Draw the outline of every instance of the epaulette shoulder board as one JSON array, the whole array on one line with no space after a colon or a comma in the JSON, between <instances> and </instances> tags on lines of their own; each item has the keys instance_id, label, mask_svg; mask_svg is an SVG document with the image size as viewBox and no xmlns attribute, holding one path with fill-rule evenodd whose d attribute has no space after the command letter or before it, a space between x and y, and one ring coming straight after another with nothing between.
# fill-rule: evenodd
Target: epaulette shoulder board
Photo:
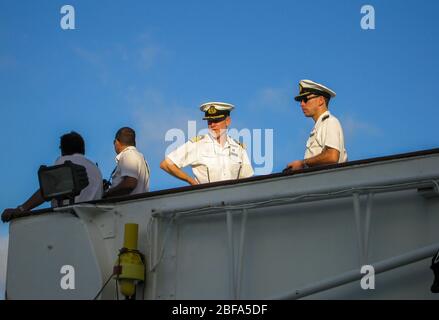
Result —
<instances>
[{"instance_id":1,"label":"epaulette shoulder board","mask_svg":"<svg viewBox=\"0 0 439 320\"><path fill-rule=\"evenodd\" d=\"M246 145L245 144L240 142L235 139L232 140L235 142L244 149L246 149Z\"/></svg>"},{"instance_id":2,"label":"epaulette shoulder board","mask_svg":"<svg viewBox=\"0 0 439 320\"><path fill-rule=\"evenodd\" d=\"M325 115L322 119L322 122L329 118L330 116L329 115Z\"/></svg>"},{"instance_id":3,"label":"epaulette shoulder board","mask_svg":"<svg viewBox=\"0 0 439 320\"><path fill-rule=\"evenodd\" d=\"M193 137L193 138L189 140L194 143L201 141L205 136L203 135L198 135L200 136Z\"/></svg>"}]
</instances>

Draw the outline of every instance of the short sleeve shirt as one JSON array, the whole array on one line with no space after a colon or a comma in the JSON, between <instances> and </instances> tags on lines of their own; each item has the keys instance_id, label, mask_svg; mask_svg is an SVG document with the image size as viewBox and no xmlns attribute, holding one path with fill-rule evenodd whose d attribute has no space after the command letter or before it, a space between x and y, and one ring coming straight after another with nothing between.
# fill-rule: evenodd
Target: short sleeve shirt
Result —
<instances>
[{"instance_id":1,"label":"short sleeve shirt","mask_svg":"<svg viewBox=\"0 0 439 320\"><path fill-rule=\"evenodd\" d=\"M242 145L228 136L222 147L216 140L212 138L210 134L206 134L192 139L169 154L167 158L173 162L177 167L182 168L190 165L194 174L199 183L205 183L228 180L244 178L252 176L254 172L246 151Z\"/></svg>"},{"instance_id":2,"label":"short sleeve shirt","mask_svg":"<svg viewBox=\"0 0 439 320\"><path fill-rule=\"evenodd\" d=\"M120 184L124 177L128 176L137 179L137 183L136 188L129 195L135 194L144 193L149 191L149 182L150 174L148 165L142 153L141 153L133 146L127 147L117 155L115 159L117 166L112 176L112 188Z\"/></svg>"},{"instance_id":3,"label":"short sleeve shirt","mask_svg":"<svg viewBox=\"0 0 439 320\"><path fill-rule=\"evenodd\" d=\"M322 153L324 147L328 147L336 149L340 152L338 163L342 163L347 161L347 153L345 148L343 131L340 123L337 118L330 114L329 111L327 111L321 115L315 124L311 132L308 140L306 145L305 158L306 159L310 158Z\"/></svg>"}]
</instances>

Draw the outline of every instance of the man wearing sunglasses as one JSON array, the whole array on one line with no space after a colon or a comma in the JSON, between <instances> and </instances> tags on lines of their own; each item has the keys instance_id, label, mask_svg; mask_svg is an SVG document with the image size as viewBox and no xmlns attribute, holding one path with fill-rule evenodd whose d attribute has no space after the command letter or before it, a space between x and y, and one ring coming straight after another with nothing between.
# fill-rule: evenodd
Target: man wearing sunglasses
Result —
<instances>
[{"instance_id":1,"label":"man wearing sunglasses","mask_svg":"<svg viewBox=\"0 0 439 320\"><path fill-rule=\"evenodd\" d=\"M297 170L305 168L347 162L347 153L345 149L343 131L340 122L328 111L328 107L330 99L336 96L335 92L323 85L310 80L302 80L299 84L299 95L294 98L299 102L305 116L313 119L315 124L307 141L305 155L303 160L296 160L288 164L287 170Z\"/></svg>"},{"instance_id":2,"label":"man wearing sunglasses","mask_svg":"<svg viewBox=\"0 0 439 320\"><path fill-rule=\"evenodd\" d=\"M161 162L160 167L171 175L192 185L211 182L244 178L249 177L253 175L253 170L245 149L243 145L227 135L227 129L231 123L230 111L235 107L231 104L220 102L209 102L201 105L200 110L206 114L203 120L207 120L208 128L208 134L198 136L192 139L172 152ZM186 174L181 168L191 165L194 177Z\"/></svg>"}]
</instances>

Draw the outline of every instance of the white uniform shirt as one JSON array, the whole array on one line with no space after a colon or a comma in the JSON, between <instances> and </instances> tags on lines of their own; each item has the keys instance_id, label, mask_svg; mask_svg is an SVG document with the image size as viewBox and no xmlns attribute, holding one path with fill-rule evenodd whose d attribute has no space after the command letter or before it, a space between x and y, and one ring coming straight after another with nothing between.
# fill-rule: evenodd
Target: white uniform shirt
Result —
<instances>
[{"instance_id":1,"label":"white uniform shirt","mask_svg":"<svg viewBox=\"0 0 439 320\"><path fill-rule=\"evenodd\" d=\"M340 152L338 163L342 163L347 161L347 154L344 143L344 136L342 128L338 119L330 114L328 110L319 117L312 130L309 138L306 145L305 158L306 159L313 157L321 153L324 147L328 147L336 149Z\"/></svg>"},{"instance_id":2,"label":"white uniform shirt","mask_svg":"<svg viewBox=\"0 0 439 320\"><path fill-rule=\"evenodd\" d=\"M81 154L77 153L76 154L64 156L59 157L55 162L55 166L56 165L64 164L65 161L70 161L75 164L80 165L85 167L89 181L89 185L84 189L83 189L79 195L75 197L75 203L101 199L103 192L103 187L102 176L100 171L96 164L91 161ZM56 207L56 201L52 201L52 206ZM68 205L68 201L63 203Z\"/></svg>"},{"instance_id":3,"label":"white uniform shirt","mask_svg":"<svg viewBox=\"0 0 439 320\"><path fill-rule=\"evenodd\" d=\"M254 174L253 169L245 150L237 141L228 136L223 147L218 143L216 139L212 138L210 134L206 134L192 139L169 154L167 158L173 162L177 167L181 168L190 165L196 178L199 183L205 183L250 177Z\"/></svg>"},{"instance_id":4,"label":"white uniform shirt","mask_svg":"<svg viewBox=\"0 0 439 320\"><path fill-rule=\"evenodd\" d=\"M133 146L127 147L117 155L115 159L117 166L112 176L112 187L119 185L125 176L131 177L137 179L137 185L135 189L130 193L130 195L148 192L149 190L149 179L150 175L148 165L142 153L141 153Z\"/></svg>"}]
</instances>

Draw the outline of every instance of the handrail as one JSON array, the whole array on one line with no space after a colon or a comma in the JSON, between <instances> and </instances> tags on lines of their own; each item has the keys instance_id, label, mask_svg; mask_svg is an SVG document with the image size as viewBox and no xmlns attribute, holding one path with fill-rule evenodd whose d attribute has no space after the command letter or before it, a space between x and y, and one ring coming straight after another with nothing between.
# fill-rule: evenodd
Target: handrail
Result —
<instances>
[{"instance_id":1,"label":"handrail","mask_svg":"<svg viewBox=\"0 0 439 320\"><path fill-rule=\"evenodd\" d=\"M151 215L156 218L178 218L188 216L199 216L203 215L223 213L228 210L237 210L267 207L278 205L283 205L291 203L299 203L314 201L340 198L350 196L354 193L362 194L366 194L370 192L379 193L401 191L412 189L432 188L436 194L439 194L439 184L437 180L439 177L434 177L437 179L421 180L420 181L407 179L394 184L361 185L343 189L326 189L314 194L309 194L293 193L289 195L278 198L260 198L256 201L240 201L228 204L224 203L213 206L211 205L194 207L183 210L177 210L161 211Z\"/></svg>"},{"instance_id":2,"label":"handrail","mask_svg":"<svg viewBox=\"0 0 439 320\"><path fill-rule=\"evenodd\" d=\"M265 175L256 176L237 180L232 180L222 181L191 186L187 186L161 190L140 194L127 196L123 196L99 200L92 201L88 203L98 204L103 203L113 203L147 198L164 195L185 192L212 188L220 186L226 186L258 181L298 175L306 173L335 170L341 168L346 168L361 165L405 159L439 154L439 148L432 149L418 151L387 156L377 157L359 160L351 161L344 163L328 165L324 165L316 167L311 167L294 171L294 173L284 173L282 172Z\"/></svg>"},{"instance_id":3,"label":"handrail","mask_svg":"<svg viewBox=\"0 0 439 320\"><path fill-rule=\"evenodd\" d=\"M361 274L361 270L355 269L337 276L294 290L289 293L270 299L277 300L289 300L302 298L337 287L356 281L362 278L365 274ZM439 242L410 252L402 255L383 260L372 265L374 269L375 275L410 264L429 258L433 257L439 249Z\"/></svg>"},{"instance_id":4,"label":"handrail","mask_svg":"<svg viewBox=\"0 0 439 320\"><path fill-rule=\"evenodd\" d=\"M237 180L230 180L191 186L180 187L149 192L140 194L116 197L79 203L76 204L92 204L96 205L112 203L116 203L134 200L145 199L157 196L200 190L218 187L219 186L226 186L257 181L273 179L283 177L294 176L306 173L325 171L329 171L341 168L351 167L360 165L411 158L432 155L439 154L439 148L431 149L382 157L378 157L348 162L340 164L329 165L303 169L295 171L294 173L277 173L266 175L258 176ZM54 211L52 207L45 209L35 210L12 215L9 221L23 217L39 215L49 213Z\"/></svg>"}]
</instances>

